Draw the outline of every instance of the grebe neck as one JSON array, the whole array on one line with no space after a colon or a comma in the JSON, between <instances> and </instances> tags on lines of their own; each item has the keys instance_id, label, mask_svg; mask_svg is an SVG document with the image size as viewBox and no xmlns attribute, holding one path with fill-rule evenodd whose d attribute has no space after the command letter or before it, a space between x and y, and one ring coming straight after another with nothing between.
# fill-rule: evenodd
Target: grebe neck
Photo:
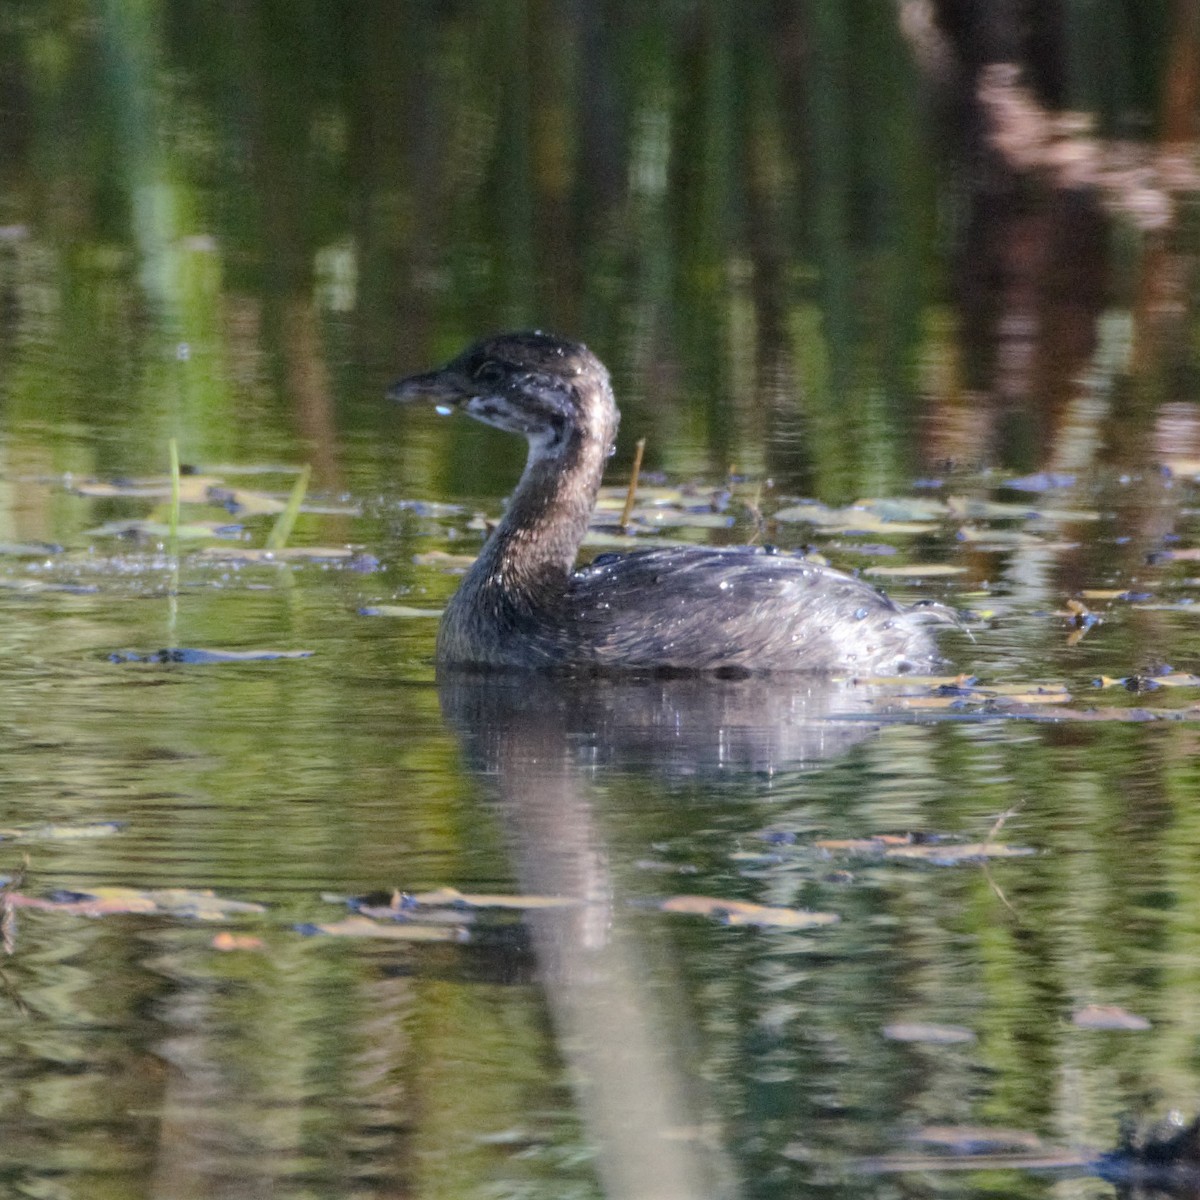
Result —
<instances>
[{"instance_id":1,"label":"grebe neck","mask_svg":"<svg viewBox=\"0 0 1200 1200\"><path fill-rule=\"evenodd\" d=\"M556 442L548 437L531 437L527 464L502 518L467 576L463 590L473 592L497 590L518 603L542 603L561 595L572 572L579 547L587 530L606 462L615 440L615 407L610 409L611 418L589 427L573 426Z\"/></svg>"}]
</instances>

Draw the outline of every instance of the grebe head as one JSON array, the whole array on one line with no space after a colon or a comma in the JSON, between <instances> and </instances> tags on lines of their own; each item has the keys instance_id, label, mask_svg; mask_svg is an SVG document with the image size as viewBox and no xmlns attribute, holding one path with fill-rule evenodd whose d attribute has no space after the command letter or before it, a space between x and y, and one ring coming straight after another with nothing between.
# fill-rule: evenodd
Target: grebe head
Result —
<instances>
[{"instance_id":1,"label":"grebe head","mask_svg":"<svg viewBox=\"0 0 1200 1200\"><path fill-rule=\"evenodd\" d=\"M555 454L582 435L609 444L615 436L618 416L606 367L583 345L535 331L503 334L476 343L440 369L402 379L388 389L389 398L400 401L429 398L441 407L459 407L480 421L526 437L534 450L544 455Z\"/></svg>"}]
</instances>

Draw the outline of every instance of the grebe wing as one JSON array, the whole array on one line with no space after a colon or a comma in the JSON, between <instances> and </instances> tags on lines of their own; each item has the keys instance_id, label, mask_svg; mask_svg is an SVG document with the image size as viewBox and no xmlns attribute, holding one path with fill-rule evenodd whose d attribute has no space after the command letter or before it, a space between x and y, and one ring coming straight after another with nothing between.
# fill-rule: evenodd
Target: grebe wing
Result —
<instances>
[{"instance_id":1,"label":"grebe wing","mask_svg":"<svg viewBox=\"0 0 1200 1200\"><path fill-rule=\"evenodd\" d=\"M950 610L940 606L906 609L860 579L803 559L752 548L679 547L648 550L602 558L573 575L569 591L572 622L595 664L702 670L729 668L823 672L891 673L929 669L940 661L926 625L955 620Z\"/></svg>"}]
</instances>

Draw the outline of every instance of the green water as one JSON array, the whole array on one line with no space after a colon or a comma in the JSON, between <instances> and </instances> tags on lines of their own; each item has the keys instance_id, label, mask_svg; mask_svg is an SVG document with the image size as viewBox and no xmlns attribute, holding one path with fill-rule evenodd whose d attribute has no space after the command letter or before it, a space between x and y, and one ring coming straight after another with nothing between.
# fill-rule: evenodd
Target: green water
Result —
<instances>
[{"instance_id":1,"label":"green water","mask_svg":"<svg viewBox=\"0 0 1200 1200\"><path fill-rule=\"evenodd\" d=\"M1042 1157L1113 1147L1122 1113L1147 1120L1200 1107L1200 844L1195 550L1200 547L1194 191L1154 157L1163 140L1193 155L1185 6L1095 4L977 29L946 7L940 33L911 5L723 3L104 3L9 0L0 10L0 873L11 877L0 981L0 1195L19 1197L731 1197L1114 1194L1087 1171L945 1170L936 1127L969 1125L1040 1138ZM585 339L612 369L624 424L608 482L622 485L643 436L648 482L668 491L661 537L813 547L847 570L939 565L956 573L868 576L904 599L937 598L965 610L967 630L944 638L952 666L1001 696L825 687L810 681L440 681L432 666L435 618L367 614L389 604L438 610L474 552L520 470L524 448L480 425L387 406L383 387L496 330L527 326ZM305 463L314 477L291 544L311 557L246 563L274 520L218 501L184 504L183 521L225 527L179 546L113 531L115 521L165 521L169 438L187 466L222 487L282 501ZM440 890L573 901L568 907L427 908L439 941L338 936L347 898ZM1095 143L1029 130L1005 143L1094 164L1069 188L1049 156L1008 166L985 132L1033 101L1093 114ZM685 895L837 915L838 923L796 929L662 910ZM908 834L1034 853L945 862L822 844ZM883 497L885 524L773 521L802 497L833 507ZM1026 85L980 108L978 62L1021 60ZM307 653L205 664L157 660L160 649ZM1149 1027L1092 1030L1077 1015L1089 1005L1118 1006ZM140 911L107 911L93 899L129 887ZM162 889L187 889L193 908L171 911ZM893 1025L948 1026L900 1041ZM1061 685L1060 704L1019 692Z\"/></svg>"}]
</instances>

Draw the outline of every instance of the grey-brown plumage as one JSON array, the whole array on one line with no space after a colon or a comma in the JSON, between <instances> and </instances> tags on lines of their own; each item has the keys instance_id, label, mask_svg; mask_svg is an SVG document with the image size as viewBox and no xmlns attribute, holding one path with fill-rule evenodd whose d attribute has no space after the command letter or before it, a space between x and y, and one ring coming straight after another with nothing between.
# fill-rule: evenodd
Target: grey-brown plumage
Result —
<instances>
[{"instance_id":1,"label":"grey-brown plumage","mask_svg":"<svg viewBox=\"0 0 1200 1200\"><path fill-rule=\"evenodd\" d=\"M526 437L530 451L524 471L503 518L446 609L438 634L437 657L442 664L505 668L598 670L759 671L890 674L929 669L939 661L929 625L954 623L952 612L938 605L903 608L864 582L824 566L758 549L669 548L606 556L580 571L573 569L620 420L607 370L585 346L536 332L502 335L476 344L441 369L399 381L388 392L396 400L423 398L462 408L478 420Z\"/></svg>"}]
</instances>

